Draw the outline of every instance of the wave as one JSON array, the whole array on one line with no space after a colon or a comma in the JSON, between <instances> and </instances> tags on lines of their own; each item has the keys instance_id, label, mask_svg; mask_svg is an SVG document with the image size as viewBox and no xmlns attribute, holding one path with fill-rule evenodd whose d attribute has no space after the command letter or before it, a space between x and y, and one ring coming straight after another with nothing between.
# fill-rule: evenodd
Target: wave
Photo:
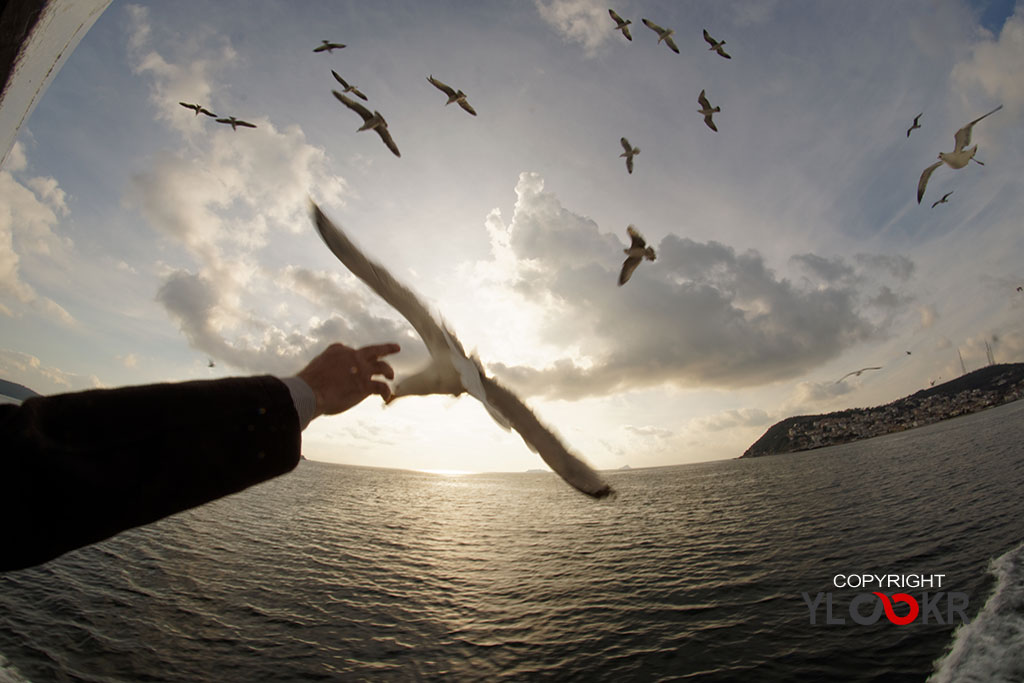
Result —
<instances>
[{"instance_id":1,"label":"wave","mask_svg":"<svg viewBox=\"0 0 1024 683\"><path fill-rule=\"evenodd\" d=\"M995 587L985 604L971 623L962 625L955 630L949 651L935 663L935 671L926 683L1018 683L1024 679L1024 542L991 562L988 570L996 579Z\"/></svg>"},{"instance_id":2,"label":"wave","mask_svg":"<svg viewBox=\"0 0 1024 683\"><path fill-rule=\"evenodd\" d=\"M0 683L32 683L27 679L1 654L0 655Z\"/></svg>"}]
</instances>

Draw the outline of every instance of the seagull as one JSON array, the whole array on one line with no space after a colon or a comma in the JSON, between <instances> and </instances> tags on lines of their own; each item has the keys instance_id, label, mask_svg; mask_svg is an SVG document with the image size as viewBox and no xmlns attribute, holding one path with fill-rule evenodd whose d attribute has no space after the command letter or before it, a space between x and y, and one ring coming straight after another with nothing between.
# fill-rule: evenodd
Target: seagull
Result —
<instances>
[{"instance_id":1,"label":"seagull","mask_svg":"<svg viewBox=\"0 0 1024 683\"><path fill-rule=\"evenodd\" d=\"M376 131L386 145L397 157L401 156L398 148L391 136L388 130L388 124L382 115L377 110L371 114L369 110L357 102L334 90L332 90L333 95L344 104L362 117L364 124L356 130L361 131L372 129Z\"/></svg>"},{"instance_id":2,"label":"seagull","mask_svg":"<svg viewBox=\"0 0 1024 683\"><path fill-rule=\"evenodd\" d=\"M619 276L618 285L622 286L629 280L632 274L644 258L651 261L656 259L655 251L652 247L646 246L645 240L633 225L629 225L626 230L631 238L631 244L629 248L623 250L627 257L623 263Z\"/></svg>"},{"instance_id":3,"label":"seagull","mask_svg":"<svg viewBox=\"0 0 1024 683\"><path fill-rule=\"evenodd\" d=\"M721 108L717 106L712 109L705 95L705 90L702 90L699 96L698 101L702 108L698 112L704 115L704 120L708 127L717 132L718 130L712 119L713 114L721 111Z\"/></svg>"},{"instance_id":4,"label":"seagull","mask_svg":"<svg viewBox=\"0 0 1024 683\"><path fill-rule=\"evenodd\" d=\"M346 267L407 319L423 340L431 356L430 364L421 371L398 382L393 389L391 400L408 395L450 394L457 396L466 392L478 399L499 425L516 430L530 449L538 453L545 462L568 483L584 493L597 498L608 496L613 491L588 464L567 450L558 437L542 424L531 410L512 392L485 374L476 356L467 356L462 345L451 331L438 322L414 293L396 280L382 265L370 261L349 239L342 230L333 224L315 204L311 202L312 215L316 228L327 246Z\"/></svg>"},{"instance_id":5,"label":"seagull","mask_svg":"<svg viewBox=\"0 0 1024 683\"><path fill-rule=\"evenodd\" d=\"M454 102L470 114L476 116L476 112L466 99L466 94L460 90L457 91L430 75L427 80L433 85L445 93L448 97L446 105L450 104Z\"/></svg>"},{"instance_id":6,"label":"seagull","mask_svg":"<svg viewBox=\"0 0 1024 683\"><path fill-rule=\"evenodd\" d=\"M334 77L343 87L343 93L348 93L350 92L365 101L368 99L366 95L359 91L357 87L348 83L336 72L333 69L331 72Z\"/></svg>"},{"instance_id":7,"label":"seagull","mask_svg":"<svg viewBox=\"0 0 1024 683\"><path fill-rule=\"evenodd\" d=\"M633 170L633 157L641 152L638 147L632 147L628 140L623 136L620 141L625 153L618 155L626 158L626 166L629 174L632 174Z\"/></svg>"},{"instance_id":8,"label":"seagull","mask_svg":"<svg viewBox=\"0 0 1024 683\"><path fill-rule=\"evenodd\" d=\"M208 368L212 368L215 367L215 364L213 360L209 358L208 363Z\"/></svg>"},{"instance_id":9,"label":"seagull","mask_svg":"<svg viewBox=\"0 0 1024 683\"><path fill-rule=\"evenodd\" d=\"M612 19L615 21L617 25L615 30L620 30L627 40L633 41L628 26L632 23L631 20L624 20L612 9L608 9L609 13Z\"/></svg>"},{"instance_id":10,"label":"seagull","mask_svg":"<svg viewBox=\"0 0 1024 683\"><path fill-rule=\"evenodd\" d=\"M846 377L853 376L860 376L864 372L870 370L878 370L883 368L880 366L873 367L866 367L859 370L853 371L848 373L835 382L839 383L843 381Z\"/></svg>"},{"instance_id":11,"label":"seagull","mask_svg":"<svg viewBox=\"0 0 1024 683\"><path fill-rule=\"evenodd\" d=\"M917 195L917 199L920 204L924 194L928 180L933 172L944 163L954 169L965 168L974 157L977 151L977 144L968 149L967 147L971 142L972 129L974 125L983 119L1001 109L1003 105L999 105L994 109L969 123L958 130L955 134L954 150L950 153L939 153L938 157L939 161L924 169L919 180ZM983 163L974 158L975 163L983 165Z\"/></svg>"},{"instance_id":12,"label":"seagull","mask_svg":"<svg viewBox=\"0 0 1024 683\"><path fill-rule=\"evenodd\" d=\"M217 115L213 113L207 109L198 104L191 104L183 102L179 102L180 105L184 107L189 109L194 110L196 116L201 113L207 115L207 116L216 118Z\"/></svg>"},{"instance_id":13,"label":"seagull","mask_svg":"<svg viewBox=\"0 0 1024 683\"><path fill-rule=\"evenodd\" d=\"M913 121L913 125L907 130L907 136L909 139L910 133L911 135L912 130L916 129L921 128L919 121L920 118L923 114L923 112L915 117Z\"/></svg>"},{"instance_id":14,"label":"seagull","mask_svg":"<svg viewBox=\"0 0 1024 683\"><path fill-rule=\"evenodd\" d=\"M938 200L932 204L931 208L935 208L939 204L948 203L948 198L954 191L950 191L943 196L940 200Z\"/></svg>"},{"instance_id":15,"label":"seagull","mask_svg":"<svg viewBox=\"0 0 1024 683\"><path fill-rule=\"evenodd\" d=\"M326 51L332 53L334 49L341 49L346 47L346 45L338 43L334 43L327 40L321 40L322 44L312 50L315 52L321 52Z\"/></svg>"},{"instance_id":16,"label":"seagull","mask_svg":"<svg viewBox=\"0 0 1024 683\"><path fill-rule=\"evenodd\" d=\"M725 52L722 46L727 42L725 41L718 41L711 36L705 28L703 34L704 40L711 46L709 49L717 52L721 56L727 59L731 59L731 56Z\"/></svg>"},{"instance_id":17,"label":"seagull","mask_svg":"<svg viewBox=\"0 0 1024 683\"><path fill-rule=\"evenodd\" d=\"M680 52L677 46L671 38L675 30L670 29L665 29L643 17L642 22L649 28L659 34L658 42L661 43L663 41L671 50L677 54Z\"/></svg>"},{"instance_id":18,"label":"seagull","mask_svg":"<svg viewBox=\"0 0 1024 683\"><path fill-rule=\"evenodd\" d=\"M216 122L227 124L231 125L233 130L237 130L237 126L240 126L252 128L256 128L256 125L236 118L233 115L225 118L217 118Z\"/></svg>"}]
</instances>

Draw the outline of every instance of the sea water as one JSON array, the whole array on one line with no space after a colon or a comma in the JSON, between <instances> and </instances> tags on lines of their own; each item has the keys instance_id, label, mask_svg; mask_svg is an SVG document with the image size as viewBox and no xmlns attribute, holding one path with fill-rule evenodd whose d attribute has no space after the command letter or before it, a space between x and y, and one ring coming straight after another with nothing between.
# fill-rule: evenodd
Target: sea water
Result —
<instances>
[{"instance_id":1,"label":"sea water","mask_svg":"<svg viewBox=\"0 0 1024 683\"><path fill-rule=\"evenodd\" d=\"M0 681L261 681L479 679L786 681L1024 681L1024 405L1023 401L928 427L836 447L789 455L607 473L619 496L602 502L584 498L548 472L452 476L305 462L281 479L66 555L40 567L0 575ZM906 592L925 607L956 593L964 603L963 613L947 614L945 602L905 626L884 617L876 592ZM836 576L942 576L932 589L840 588Z\"/></svg>"}]
</instances>

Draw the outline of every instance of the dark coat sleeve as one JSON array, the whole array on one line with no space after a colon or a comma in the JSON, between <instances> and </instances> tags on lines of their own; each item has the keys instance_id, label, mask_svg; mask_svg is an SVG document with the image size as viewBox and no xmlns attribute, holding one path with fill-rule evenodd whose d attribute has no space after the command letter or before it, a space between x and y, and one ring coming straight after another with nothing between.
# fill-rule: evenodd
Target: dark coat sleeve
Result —
<instances>
[{"instance_id":1,"label":"dark coat sleeve","mask_svg":"<svg viewBox=\"0 0 1024 683\"><path fill-rule=\"evenodd\" d=\"M298 419L288 388L275 377L263 376L98 390L27 399L20 406L0 405L0 514L5 521L0 534L0 570L18 569L46 561L65 552L235 492L292 470L299 462L301 437Z\"/></svg>"}]
</instances>

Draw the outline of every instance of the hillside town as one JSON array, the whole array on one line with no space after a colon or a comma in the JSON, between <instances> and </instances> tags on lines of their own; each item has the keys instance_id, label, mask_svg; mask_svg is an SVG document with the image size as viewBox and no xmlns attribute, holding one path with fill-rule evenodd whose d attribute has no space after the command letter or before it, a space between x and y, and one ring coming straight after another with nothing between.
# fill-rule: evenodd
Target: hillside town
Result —
<instances>
[{"instance_id":1,"label":"hillside town","mask_svg":"<svg viewBox=\"0 0 1024 683\"><path fill-rule=\"evenodd\" d=\"M781 421L772 427L740 457L755 457L815 449L873 437L923 426L1024 398L1024 364L990 366L940 386L925 390L882 406L860 409L851 409L822 415L794 417Z\"/></svg>"}]
</instances>

